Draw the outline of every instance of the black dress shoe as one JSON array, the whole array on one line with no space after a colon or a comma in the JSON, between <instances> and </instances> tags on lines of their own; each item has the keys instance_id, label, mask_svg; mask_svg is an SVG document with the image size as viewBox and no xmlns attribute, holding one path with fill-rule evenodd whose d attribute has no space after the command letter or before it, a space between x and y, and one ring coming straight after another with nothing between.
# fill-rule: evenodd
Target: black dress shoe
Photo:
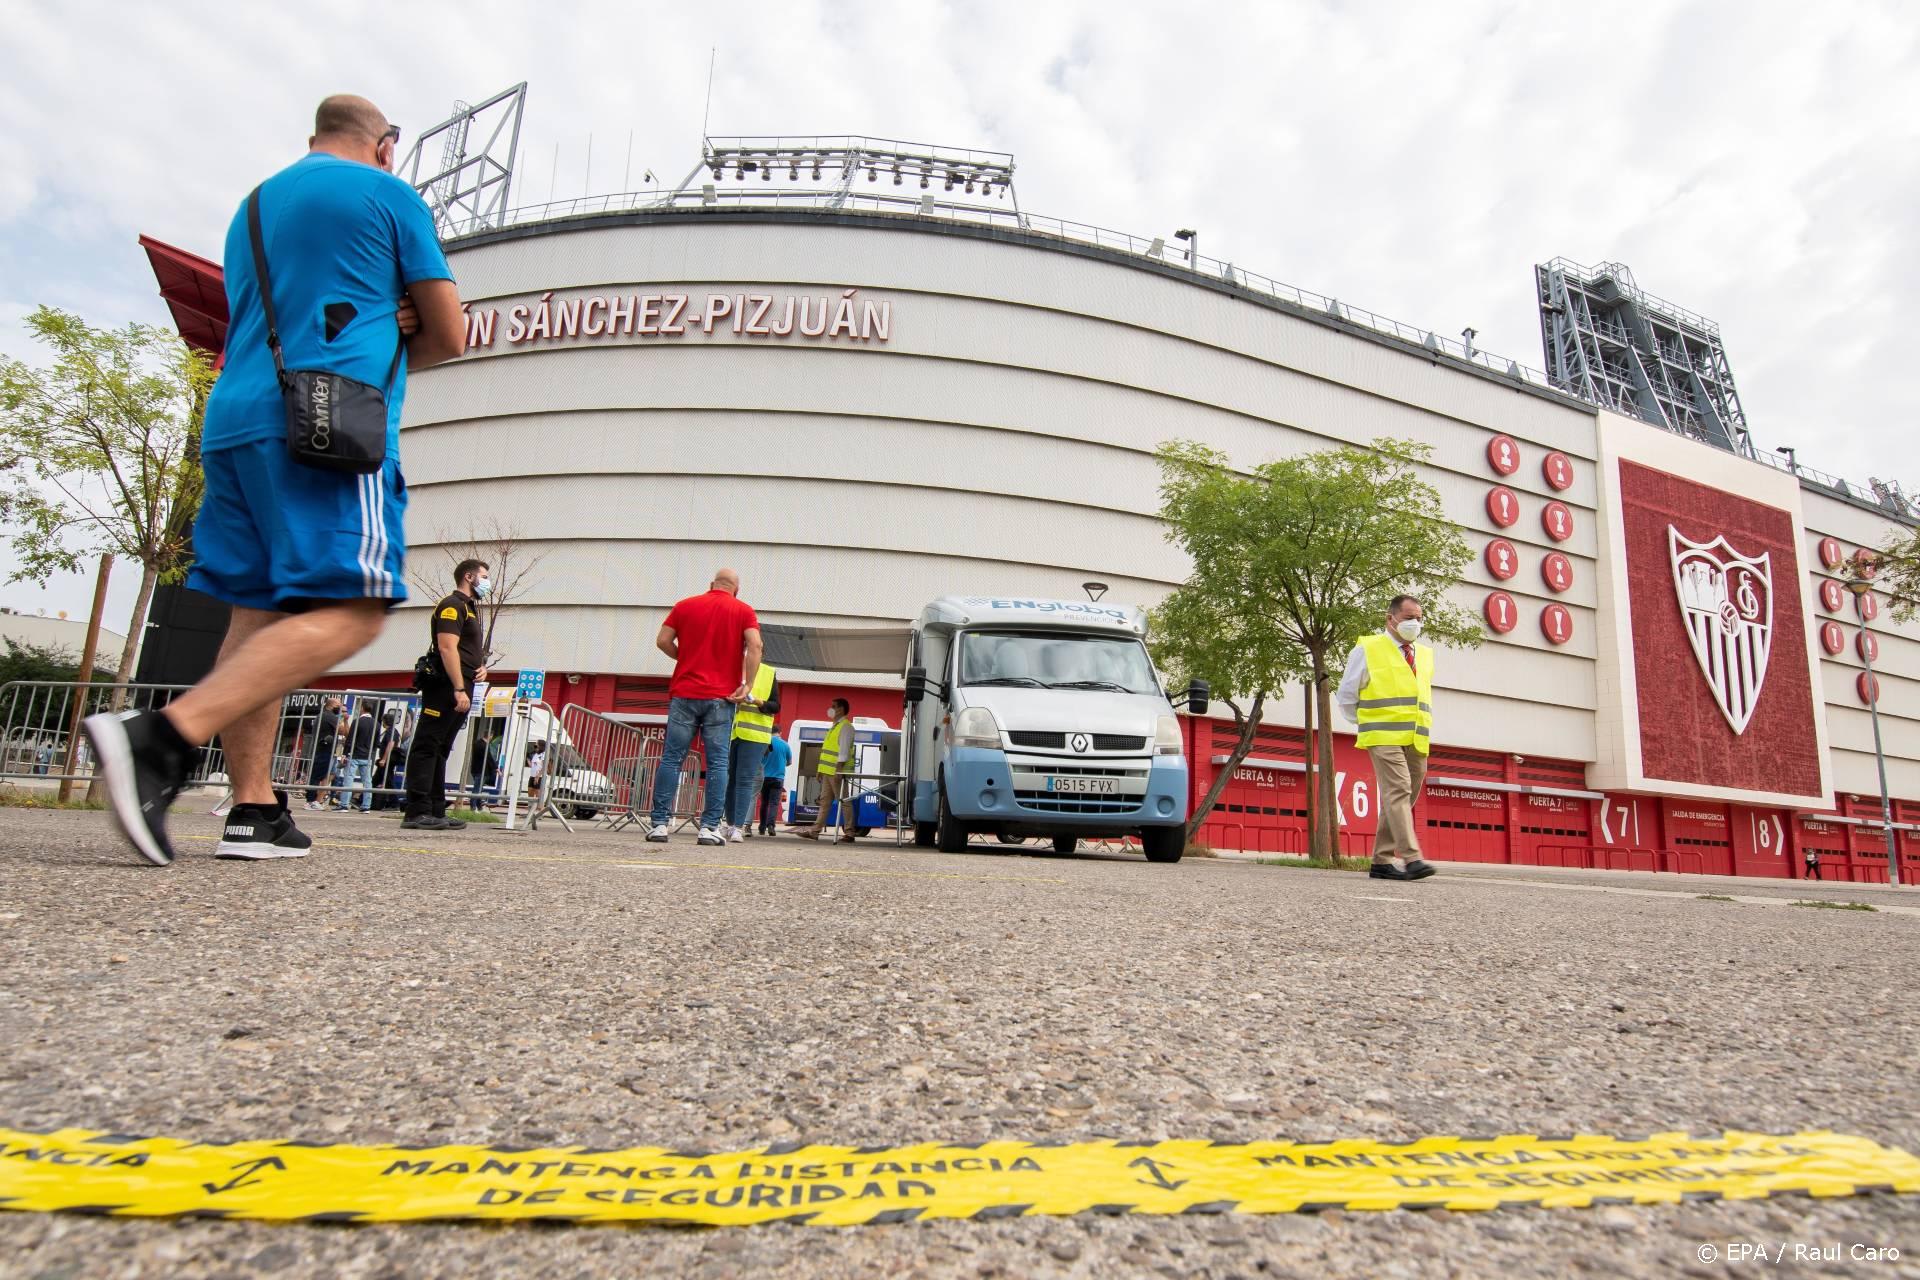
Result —
<instances>
[{"instance_id":1,"label":"black dress shoe","mask_svg":"<svg viewBox=\"0 0 1920 1280\"><path fill-rule=\"evenodd\" d=\"M1437 869L1430 863L1422 859L1415 859L1407 864L1403 878L1410 880L1418 880L1433 876Z\"/></svg>"},{"instance_id":2,"label":"black dress shoe","mask_svg":"<svg viewBox=\"0 0 1920 1280\"><path fill-rule=\"evenodd\" d=\"M1389 863L1387 864L1374 864L1369 871L1369 878L1402 881L1414 878L1407 872Z\"/></svg>"}]
</instances>

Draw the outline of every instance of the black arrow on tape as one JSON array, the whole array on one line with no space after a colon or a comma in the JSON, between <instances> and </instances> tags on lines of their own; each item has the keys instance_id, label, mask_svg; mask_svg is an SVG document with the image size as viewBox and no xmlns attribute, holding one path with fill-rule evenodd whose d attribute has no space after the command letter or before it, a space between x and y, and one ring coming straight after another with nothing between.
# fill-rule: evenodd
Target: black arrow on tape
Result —
<instances>
[{"instance_id":1,"label":"black arrow on tape","mask_svg":"<svg viewBox=\"0 0 1920 1280\"><path fill-rule=\"evenodd\" d=\"M260 1178L248 1176L269 1168L285 1171L286 1165L279 1157L268 1157L239 1163L231 1167L237 1171L234 1177L222 1184L202 1183L203 1189L210 1194L216 1194L261 1182Z\"/></svg>"},{"instance_id":2,"label":"black arrow on tape","mask_svg":"<svg viewBox=\"0 0 1920 1280\"><path fill-rule=\"evenodd\" d=\"M1186 1184L1187 1179L1168 1180L1160 1163L1150 1158L1142 1156L1130 1161L1128 1167L1145 1167L1153 1181L1149 1184L1147 1179L1136 1179L1144 1185L1154 1185L1167 1190L1174 1190Z\"/></svg>"}]
</instances>

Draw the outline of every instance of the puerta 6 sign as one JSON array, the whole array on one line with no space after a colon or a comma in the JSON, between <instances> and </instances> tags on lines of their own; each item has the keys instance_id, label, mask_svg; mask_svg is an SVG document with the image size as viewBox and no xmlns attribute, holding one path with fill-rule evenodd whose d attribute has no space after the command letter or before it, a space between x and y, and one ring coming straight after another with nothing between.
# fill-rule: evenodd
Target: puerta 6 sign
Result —
<instances>
[{"instance_id":1,"label":"puerta 6 sign","mask_svg":"<svg viewBox=\"0 0 1920 1280\"><path fill-rule=\"evenodd\" d=\"M1669 524L1668 537L1675 589L1691 648L1719 708L1736 735L1744 733L1752 717L1766 675L1773 628L1774 605L1770 553L1752 557L1740 554L1722 535L1707 543L1694 543Z\"/></svg>"}]
</instances>

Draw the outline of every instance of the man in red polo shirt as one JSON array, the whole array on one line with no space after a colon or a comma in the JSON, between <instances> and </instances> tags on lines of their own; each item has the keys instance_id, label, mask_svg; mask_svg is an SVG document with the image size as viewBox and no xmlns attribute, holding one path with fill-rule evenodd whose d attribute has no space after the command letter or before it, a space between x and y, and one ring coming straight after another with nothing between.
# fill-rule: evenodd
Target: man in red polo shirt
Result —
<instances>
[{"instance_id":1,"label":"man in red polo shirt","mask_svg":"<svg viewBox=\"0 0 1920 1280\"><path fill-rule=\"evenodd\" d=\"M734 569L717 570L708 592L679 601L668 615L657 636L657 647L676 662L669 689L670 709L663 752L654 780L649 841L669 840L669 820L685 757L697 731L701 738L708 772L697 841L704 846L724 844L719 828L728 787L729 749L735 706L749 695L764 649L755 610L739 599L740 577Z\"/></svg>"}]
</instances>

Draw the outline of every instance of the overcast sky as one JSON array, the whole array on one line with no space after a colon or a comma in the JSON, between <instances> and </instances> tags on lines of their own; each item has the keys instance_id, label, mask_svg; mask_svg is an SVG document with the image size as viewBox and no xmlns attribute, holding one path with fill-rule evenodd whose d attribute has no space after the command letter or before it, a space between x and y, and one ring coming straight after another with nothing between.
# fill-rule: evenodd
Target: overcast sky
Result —
<instances>
[{"instance_id":1,"label":"overcast sky","mask_svg":"<svg viewBox=\"0 0 1920 1280\"><path fill-rule=\"evenodd\" d=\"M95 323L168 322L136 236L144 232L217 260L229 218L250 185L303 152L315 102L330 91L364 92L413 134L447 116L451 103L530 81L518 203L629 189L649 167L673 183L698 159L710 48L718 47L711 133L856 133L1014 152L1026 209L1150 236L1196 226L1207 255L1451 336L1471 324L1481 346L1538 367L1541 355L1530 267L1553 256L1628 262L1642 287L1719 321L1756 441L1800 446L1802 462L1857 479L1889 474L1918 489L1905 331L1920 283L1920 5L1907 0L1541 3L1250 0L1189 6L1128 0L733 4L214 4L7 0L0 56L0 353L32 356L19 320L36 302L73 309ZM85 614L89 579L0 587L0 604ZM136 577L120 569L108 621L124 626Z\"/></svg>"}]
</instances>

